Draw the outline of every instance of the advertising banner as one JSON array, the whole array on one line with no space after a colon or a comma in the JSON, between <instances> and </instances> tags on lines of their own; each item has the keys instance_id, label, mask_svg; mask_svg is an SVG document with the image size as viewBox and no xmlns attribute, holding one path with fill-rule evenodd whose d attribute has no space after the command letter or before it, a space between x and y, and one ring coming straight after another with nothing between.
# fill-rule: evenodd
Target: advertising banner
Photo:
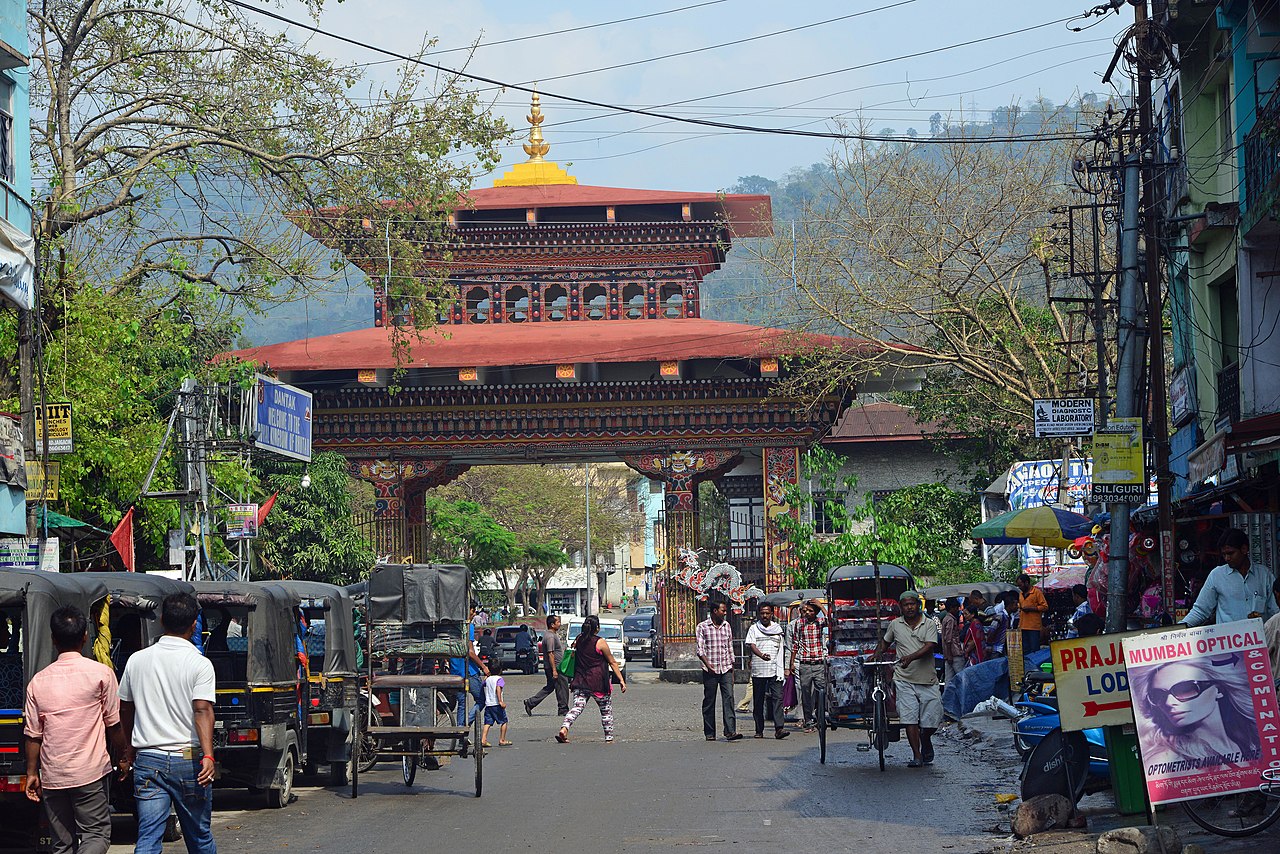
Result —
<instances>
[{"instance_id":1,"label":"advertising banner","mask_svg":"<svg viewBox=\"0 0 1280 854\"><path fill-rule=\"evenodd\" d=\"M72 404L67 401L43 406L37 404L35 408L34 442L36 455L44 454L43 444L47 428L49 454L71 454L74 449L73 441ZM45 422L46 416L48 424L46 429Z\"/></svg>"},{"instance_id":2,"label":"advertising banner","mask_svg":"<svg viewBox=\"0 0 1280 854\"><path fill-rule=\"evenodd\" d=\"M35 569L52 572L59 572L60 550L60 542L55 536L44 541L43 550L39 539L11 538L0 540L0 569L9 568Z\"/></svg>"},{"instance_id":3,"label":"advertising banner","mask_svg":"<svg viewBox=\"0 0 1280 854\"><path fill-rule=\"evenodd\" d=\"M259 505L255 504L232 504L227 506L228 519L227 524L227 540L256 538L258 534L257 520Z\"/></svg>"},{"instance_id":4,"label":"advertising banner","mask_svg":"<svg viewBox=\"0 0 1280 854\"><path fill-rule=\"evenodd\" d=\"M1129 632L1051 641L1051 654L1062 729L1067 732L1105 726L1130 724L1134 722L1122 644L1124 638L1141 636L1147 632Z\"/></svg>"},{"instance_id":5,"label":"advertising banner","mask_svg":"<svg viewBox=\"0 0 1280 854\"><path fill-rule=\"evenodd\" d=\"M1122 640L1147 792L1153 805L1259 790L1263 769L1280 767L1280 712L1261 620L1253 619L1218 625L1150 633Z\"/></svg>"},{"instance_id":6,"label":"advertising banner","mask_svg":"<svg viewBox=\"0 0 1280 854\"><path fill-rule=\"evenodd\" d=\"M1087 436L1092 434L1095 428L1095 402L1092 398L1069 399L1036 399L1033 404L1034 430L1036 438Z\"/></svg>"},{"instance_id":7,"label":"advertising banner","mask_svg":"<svg viewBox=\"0 0 1280 854\"><path fill-rule=\"evenodd\" d=\"M47 471L40 461L28 461L25 463L27 478L27 485L25 497L28 502L51 501L57 501L60 497L60 463L49 461Z\"/></svg>"},{"instance_id":8,"label":"advertising banner","mask_svg":"<svg viewBox=\"0 0 1280 854\"><path fill-rule=\"evenodd\" d=\"M1145 453L1143 439L1143 423L1141 418L1115 418L1110 420L1105 431L1094 433L1092 453L1093 464L1092 481L1092 496L1099 501L1128 501L1140 505L1147 500L1149 486L1145 471Z\"/></svg>"}]
</instances>

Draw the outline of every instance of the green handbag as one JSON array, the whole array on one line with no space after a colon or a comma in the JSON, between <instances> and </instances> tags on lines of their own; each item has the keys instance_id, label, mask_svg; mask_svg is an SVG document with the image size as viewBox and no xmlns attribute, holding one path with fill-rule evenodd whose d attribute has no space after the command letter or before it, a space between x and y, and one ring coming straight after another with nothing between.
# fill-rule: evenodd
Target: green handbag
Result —
<instances>
[{"instance_id":1,"label":"green handbag","mask_svg":"<svg viewBox=\"0 0 1280 854\"><path fill-rule=\"evenodd\" d=\"M576 652L573 648L569 648L563 655L558 670L565 678L570 679L574 678L576 667Z\"/></svg>"}]
</instances>

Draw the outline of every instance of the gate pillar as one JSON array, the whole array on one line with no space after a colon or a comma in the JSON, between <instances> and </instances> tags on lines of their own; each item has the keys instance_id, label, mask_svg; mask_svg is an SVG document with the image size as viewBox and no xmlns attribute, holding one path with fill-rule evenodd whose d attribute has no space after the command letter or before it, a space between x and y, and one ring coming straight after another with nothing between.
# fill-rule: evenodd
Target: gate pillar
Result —
<instances>
[{"instance_id":1,"label":"gate pillar","mask_svg":"<svg viewBox=\"0 0 1280 854\"><path fill-rule=\"evenodd\" d=\"M661 563L658 573L659 608L665 657L669 666L687 667L696 661L694 646L698 612L696 596L693 590L676 581L680 548L698 549L699 545L697 483L719 476L738 464L742 453L736 449L710 449L699 451L682 451L621 456L622 460L632 469L664 483L664 540L659 556Z\"/></svg>"},{"instance_id":2,"label":"gate pillar","mask_svg":"<svg viewBox=\"0 0 1280 854\"><path fill-rule=\"evenodd\" d=\"M799 483L800 471L800 447L765 447L763 451L763 464L765 559L765 592L770 593L789 588L792 584L791 574L797 564L794 551L777 521L783 515L798 519L798 508L790 506L786 499L786 489Z\"/></svg>"},{"instance_id":3,"label":"gate pillar","mask_svg":"<svg viewBox=\"0 0 1280 854\"><path fill-rule=\"evenodd\" d=\"M417 531L423 519L423 494L426 489L449 482L466 470L467 466L453 465L446 459L386 459L350 458L347 462L348 474L372 484L375 495L374 507L375 529L372 539L376 551L381 555L390 555L392 560L410 559L421 562L427 560Z\"/></svg>"}]
</instances>

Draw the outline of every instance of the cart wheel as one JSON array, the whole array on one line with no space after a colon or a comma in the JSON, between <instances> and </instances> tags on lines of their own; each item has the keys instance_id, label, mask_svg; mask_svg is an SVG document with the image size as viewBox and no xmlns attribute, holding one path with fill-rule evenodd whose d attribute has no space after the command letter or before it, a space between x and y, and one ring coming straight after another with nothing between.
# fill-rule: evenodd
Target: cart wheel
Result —
<instances>
[{"instance_id":1,"label":"cart wheel","mask_svg":"<svg viewBox=\"0 0 1280 854\"><path fill-rule=\"evenodd\" d=\"M416 777L418 765L418 758L415 754L414 756L406 756L402 757L402 773L404 782L406 786L412 786Z\"/></svg>"},{"instance_id":2,"label":"cart wheel","mask_svg":"<svg viewBox=\"0 0 1280 854\"><path fill-rule=\"evenodd\" d=\"M884 697L877 697L874 701L872 737L877 750L879 767L882 773L885 769L885 752L888 742L888 731L886 701Z\"/></svg>"},{"instance_id":3,"label":"cart wheel","mask_svg":"<svg viewBox=\"0 0 1280 854\"><path fill-rule=\"evenodd\" d=\"M827 695L825 689L820 689L816 692L815 701L815 720L818 736L820 751L820 763L824 765L826 761L827 745Z\"/></svg>"},{"instance_id":4,"label":"cart wheel","mask_svg":"<svg viewBox=\"0 0 1280 854\"><path fill-rule=\"evenodd\" d=\"M481 737L481 716L477 715L474 725L474 729L473 733L474 741L475 783L475 797L481 797L482 791L482 767L484 752L485 752Z\"/></svg>"}]
</instances>

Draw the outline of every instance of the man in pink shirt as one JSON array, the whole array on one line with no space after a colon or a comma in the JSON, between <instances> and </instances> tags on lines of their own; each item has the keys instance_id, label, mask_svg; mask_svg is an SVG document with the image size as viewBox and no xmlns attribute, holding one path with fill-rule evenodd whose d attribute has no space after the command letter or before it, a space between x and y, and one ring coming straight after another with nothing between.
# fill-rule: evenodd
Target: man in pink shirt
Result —
<instances>
[{"instance_id":1,"label":"man in pink shirt","mask_svg":"<svg viewBox=\"0 0 1280 854\"><path fill-rule=\"evenodd\" d=\"M80 654L87 640L87 619L79 609L69 605L53 612L49 624L58 659L33 677L27 687L25 706L26 764L26 796L33 801L42 801L53 839L53 854L106 854L110 843L109 785L112 763L107 748L108 737L117 755L123 755L125 745L119 712L118 684L113 670Z\"/></svg>"}]
</instances>

